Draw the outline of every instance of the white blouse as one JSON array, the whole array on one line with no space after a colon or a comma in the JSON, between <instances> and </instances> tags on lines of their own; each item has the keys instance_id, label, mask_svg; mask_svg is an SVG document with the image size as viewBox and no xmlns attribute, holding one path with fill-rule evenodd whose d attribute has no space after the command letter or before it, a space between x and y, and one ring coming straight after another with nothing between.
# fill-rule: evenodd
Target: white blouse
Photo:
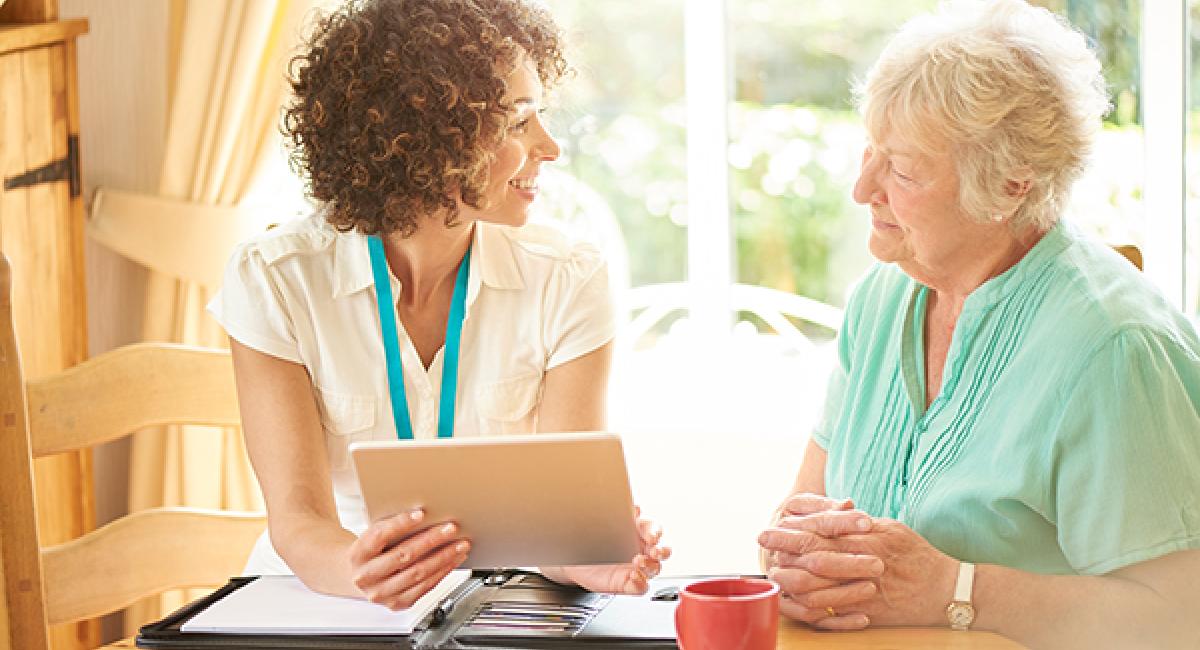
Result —
<instances>
[{"instance_id":1,"label":"white blouse","mask_svg":"<svg viewBox=\"0 0 1200 650\"><path fill-rule=\"evenodd\" d=\"M329 457L334 495L342 525L357 534L367 528L366 514L346 448L352 441L396 440L367 237L356 232L339 233L318 213L304 220L282 225L238 246L228 264L222 288L207 307L232 338L252 349L305 366L312 378ZM516 228L476 222L462 335L454 436L486 436L535 431L545 371L593 351L611 340L616 330L605 264L593 246L571 242L553 228L532 224ZM440 349L426 371L401 322L397 322L404 377L415 438L435 439L443 353ZM246 569L248 574L291 573L263 534ZM401 295L401 281L391 276L393 295Z\"/></svg>"}]
</instances>

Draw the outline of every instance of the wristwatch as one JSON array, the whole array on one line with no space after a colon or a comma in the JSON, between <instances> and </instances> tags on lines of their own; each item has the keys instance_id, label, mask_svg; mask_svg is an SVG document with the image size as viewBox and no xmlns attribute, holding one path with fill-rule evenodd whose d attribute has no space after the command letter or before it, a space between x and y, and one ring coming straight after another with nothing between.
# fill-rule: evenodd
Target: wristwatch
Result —
<instances>
[{"instance_id":1,"label":"wristwatch","mask_svg":"<svg viewBox=\"0 0 1200 650\"><path fill-rule=\"evenodd\" d=\"M975 565L967 562L961 562L959 568L953 599L947 607L946 612L950 627L955 630L963 631L968 629L974 620L976 614L975 609L971 602Z\"/></svg>"}]
</instances>

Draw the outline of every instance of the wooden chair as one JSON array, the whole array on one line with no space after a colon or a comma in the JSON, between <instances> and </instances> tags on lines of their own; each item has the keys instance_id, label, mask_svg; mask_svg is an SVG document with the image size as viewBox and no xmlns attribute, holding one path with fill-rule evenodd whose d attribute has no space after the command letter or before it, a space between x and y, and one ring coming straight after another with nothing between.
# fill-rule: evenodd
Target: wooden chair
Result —
<instances>
[{"instance_id":1,"label":"wooden chair","mask_svg":"<svg viewBox=\"0 0 1200 650\"><path fill-rule=\"evenodd\" d=\"M1138 246L1134 245L1112 245L1112 248L1131 262L1134 266L1140 270L1144 270L1143 263L1143 256Z\"/></svg>"},{"instance_id":2,"label":"wooden chair","mask_svg":"<svg viewBox=\"0 0 1200 650\"><path fill-rule=\"evenodd\" d=\"M109 352L52 376L26 381L17 350L11 306L11 271L7 260L0 254L0 451L0 581L0 649L42 650L48 647L47 625L95 617L124 607L138 599L174 588L215 586L240 573L254 541L266 526L262 513L236 513L186 508L162 508L133 513L66 543L43 548L39 543L34 495L33 459L65 451L85 448L120 437L146 426L176 423L233 426L240 422L229 352L170 344L135 344Z\"/></svg>"}]
</instances>

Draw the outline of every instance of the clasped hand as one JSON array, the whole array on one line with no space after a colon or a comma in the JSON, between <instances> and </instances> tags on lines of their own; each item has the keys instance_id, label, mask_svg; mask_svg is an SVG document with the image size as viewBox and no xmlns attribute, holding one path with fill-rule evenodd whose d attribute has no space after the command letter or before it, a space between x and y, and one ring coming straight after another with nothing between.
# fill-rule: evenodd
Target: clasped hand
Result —
<instances>
[{"instance_id":1,"label":"clasped hand","mask_svg":"<svg viewBox=\"0 0 1200 650\"><path fill-rule=\"evenodd\" d=\"M454 521L438 522L431 526L425 522L425 513L418 509L381 520L371 525L349 548L348 557L352 583L366 599L395 610L411 607L419 598L433 588L451 571L461 565L469 553L471 544ZM662 562L672 554L668 547L660 546L661 530L656 524L640 517L640 510L634 512L641 544L640 552L627 564L543 568L543 572L554 581L574 583L593 591L636 594L644 593L648 587L648 580L658 574Z\"/></svg>"},{"instance_id":2,"label":"clasped hand","mask_svg":"<svg viewBox=\"0 0 1200 650\"><path fill-rule=\"evenodd\" d=\"M957 561L939 551L906 525L890 519L874 518L859 510L848 500L833 499L820 495L801 493L787 499L774 526L762 532L758 541L765 553L767 576L782 587L781 613L817 628L836 630L862 629L870 625L916 625L933 626L945 624L945 607L953 590Z\"/></svg>"}]
</instances>

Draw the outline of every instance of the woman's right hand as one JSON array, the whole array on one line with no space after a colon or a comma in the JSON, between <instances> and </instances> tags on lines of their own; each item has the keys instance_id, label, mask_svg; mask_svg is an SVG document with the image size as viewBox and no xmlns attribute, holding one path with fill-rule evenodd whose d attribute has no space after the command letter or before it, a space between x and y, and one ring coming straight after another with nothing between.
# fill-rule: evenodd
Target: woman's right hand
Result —
<instances>
[{"instance_id":1,"label":"woman's right hand","mask_svg":"<svg viewBox=\"0 0 1200 650\"><path fill-rule=\"evenodd\" d=\"M771 522L771 527L779 527L782 520L788 517L804 516L827 511L846 511L854 509L854 502L849 499L836 499L823 495L804 492L791 495L781 504ZM791 564L796 558L785 552L762 549L762 563L764 571L780 566Z\"/></svg>"},{"instance_id":2,"label":"woman's right hand","mask_svg":"<svg viewBox=\"0 0 1200 650\"><path fill-rule=\"evenodd\" d=\"M781 504L780 511L782 516L803 516L828 511L851 510L855 508L852 499L836 499L823 495L804 492L793 494Z\"/></svg>"},{"instance_id":3,"label":"woman's right hand","mask_svg":"<svg viewBox=\"0 0 1200 650\"><path fill-rule=\"evenodd\" d=\"M872 521L867 513L856 510L850 499L832 499L820 494L796 493L781 505L771 527L759 536L765 570L769 578L780 585L782 599L779 611L784 615L822 629L859 630L870 624L869 618L862 613L861 604L879 594L877 580L884 571L884 563L876 556L841 552L834 538L843 535L862 534L864 521L869 530ZM817 526L827 520L835 521L838 525Z\"/></svg>"},{"instance_id":4,"label":"woman's right hand","mask_svg":"<svg viewBox=\"0 0 1200 650\"><path fill-rule=\"evenodd\" d=\"M470 549L470 541L462 537L458 525L452 521L439 522L431 526L424 523L425 513L419 509L374 522L349 548L352 582L369 601L397 610L410 607L464 561Z\"/></svg>"}]
</instances>

